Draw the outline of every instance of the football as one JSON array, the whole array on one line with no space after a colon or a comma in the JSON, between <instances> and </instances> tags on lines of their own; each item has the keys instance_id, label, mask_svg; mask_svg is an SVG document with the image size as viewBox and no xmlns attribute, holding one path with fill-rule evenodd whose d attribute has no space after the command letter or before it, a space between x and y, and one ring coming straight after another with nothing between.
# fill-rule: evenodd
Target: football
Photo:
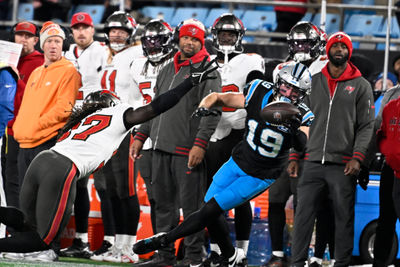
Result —
<instances>
[{"instance_id":1,"label":"football","mask_svg":"<svg viewBox=\"0 0 400 267\"><path fill-rule=\"evenodd\" d=\"M263 120L274 125L281 125L286 122L287 122L291 119L296 115L300 113L300 110L294 105L288 102L279 101L275 101L270 103L266 106L260 111L260 115Z\"/></svg>"}]
</instances>

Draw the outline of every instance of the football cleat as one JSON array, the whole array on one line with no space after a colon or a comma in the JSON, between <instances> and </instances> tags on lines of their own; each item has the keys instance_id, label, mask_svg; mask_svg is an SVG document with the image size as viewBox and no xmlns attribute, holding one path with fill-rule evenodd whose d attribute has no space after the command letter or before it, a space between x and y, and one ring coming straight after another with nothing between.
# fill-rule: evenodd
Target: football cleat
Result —
<instances>
[{"instance_id":1,"label":"football cleat","mask_svg":"<svg viewBox=\"0 0 400 267\"><path fill-rule=\"evenodd\" d=\"M89 259L92 255L93 254L90 250L89 245L89 243L83 243L81 239L79 238L74 238L71 246L67 248L61 250L59 254L62 257L69 257L84 258Z\"/></svg>"},{"instance_id":2,"label":"football cleat","mask_svg":"<svg viewBox=\"0 0 400 267\"><path fill-rule=\"evenodd\" d=\"M29 253L25 253L24 260L28 261L43 262L51 262L58 261L58 256L55 252L54 250L51 249L47 250Z\"/></svg>"},{"instance_id":3,"label":"football cleat","mask_svg":"<svg viewBox=\"0 0 400 267\"><path fill-rule=\"evenodd\" d=\"M168 244L166 241L166 237L167 233L163 232L152 236L146 239L141 240L135 244L134 243L133 249L134 253L139 254L139 255L144 254L166 247Z\"/></svg>"}]
</instances>

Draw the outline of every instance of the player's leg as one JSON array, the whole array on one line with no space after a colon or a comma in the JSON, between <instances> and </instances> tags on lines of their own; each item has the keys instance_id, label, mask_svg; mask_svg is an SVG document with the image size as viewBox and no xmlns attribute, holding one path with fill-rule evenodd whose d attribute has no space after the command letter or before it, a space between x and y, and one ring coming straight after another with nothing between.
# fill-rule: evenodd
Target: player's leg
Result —
<instances>
[{"instance_id":1,"label":"player's leg","mask_svg":"<svg viewBox=\"0 0 400 267\"><path fill-rule=\"evenodd\" d=\"M90 209L90 204L88 191L87 187L89 176L85 176L87 177L82 178L77 181L77 186L76 197L74 205L75 224L76 228L75 236L71 246L60 251L60 256L67 257L89 258L92 254L90 251L90 246L88 240L88 220Z\"/></svg>"},{"instance_id":2,"label":"player's leg","mask_svg":"<svg viewBox=\"0 0 400 267\"><path fill-rule=\"evenodd\" d=\"M291 186L290 179L285 167L282 172L279 178L273 183L269 189L268 223L271 240L272 256L267 265L270 266L280 266L285 264L286 260L284 257L284 246L283 242L284 230L286 223L286 218L285 209L286 203L288 199L291 194Z\"/></svg>"},{"instance_id":3,"label":"player's leg","mask_svg":"<svg viewBox=\"0 0 400 267\"><path fill-rule=\"evenodd\" d=\"M115 157L117 158L113 163L113 171L116 184L117 198L112 198L114 211L119 201L119 207L117 207L117 218L114 219L118 221L116 231L116 246L121 245L121 259L114 259L118 262L129 262L133 263L138 261L138 256L133 253L132 250L133 245L136 241L136 236L140 213L140 209L136 191L136 181L134 175L134 170L133 161L129 155L129 150L130 144L134 141L132 136L129 132L122 142Z\"/></svg>"},{"instance_id":4,"label":"player's leg","mask_svg":"<svg viewBox=\"0 0 400 267\"><path fill-rule=\"evenodd\" d=\"M113 212L112 207L111 200L108 193L106 189L106 177L105 170L110 167L107 163L103 168L97 171L93 174L94 178L94 183L95 187L100 199L100 204L103 226L104 236L102 244L100 248L93 252L91 259L97 261L103 261L104 257L108 256L111 252L111 249L114 244L115 234L115 225Z\"/></svg>"},{"instance_id":5,"label":"player's leg","mask_svg":"<svg viewBox=\"0 0 400 267\"><path fill-rule=\"evenodd\" d=\"M177 227L168 233L159 234L158 236L138 242L133 248L136 252L141 254L164 246L177 239L199 231L209 226L213 227L215 222L224 211L228 210L249 200L269 187L273 180L263 180L249 176L240 169L231 158L217 173L205 197L206 204L198 211L192 214ZM222 254L226 256L232 251L232 244L225 244L222 240L218 240Z\"/></svg>"}]
</instances>

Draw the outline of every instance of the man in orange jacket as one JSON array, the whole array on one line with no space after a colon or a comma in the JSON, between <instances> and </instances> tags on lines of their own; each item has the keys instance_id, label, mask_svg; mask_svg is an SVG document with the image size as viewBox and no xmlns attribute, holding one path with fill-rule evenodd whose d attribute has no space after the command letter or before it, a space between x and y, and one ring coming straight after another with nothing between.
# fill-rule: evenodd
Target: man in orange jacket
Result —
<instances>
[{"instance_id":1,"label":"man in orange jacket","mask_svg":"<svg viewBox=\"0 0 400 267\"><path fill-rule=\"evenodd\" d=\"M13 126L14 136L15 140L19 143L20 149L18 157L18 168L20 184L21 185L28 166L35 156L42 151L51 148L56 142L56 138L59 129L63 127L75 102L78 90L81 85L81 78L73 64L62 56L63 43L65 39L65 34L59 25L49 21L43 24L40 34L40 46L44 53L44 64L33 71L27 82L20 109Z\"/></svg>"}]
</instances>

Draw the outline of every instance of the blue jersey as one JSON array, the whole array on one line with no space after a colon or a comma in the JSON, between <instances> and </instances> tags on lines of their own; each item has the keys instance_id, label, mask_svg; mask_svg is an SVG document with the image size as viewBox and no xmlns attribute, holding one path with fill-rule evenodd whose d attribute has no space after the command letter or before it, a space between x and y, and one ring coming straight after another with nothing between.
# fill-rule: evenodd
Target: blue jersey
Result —
<instances>
[{"instance_id":1,"label":"blue jersey","mask_svg":"<svg viewBox=\"0 0 400 267\"><path fill-rule=\"evenodd\" d=\"M262 120L260 116L260 111L268 104L274 101L273 91L273 84L262 80L254 80L246 86L244 93L245 95L245 108L247 112L244 139L232 150L232 157L242 170L249 175L263 179L276 179L280 174L285 163L287 162L289 150L292 146L292 139L288 128L281 126L274 126ZM303 117L302 122L302 126L309 126L314 118L314 115L306 105L302 104L298 106Z\"/></svg>"}]
</instances>

